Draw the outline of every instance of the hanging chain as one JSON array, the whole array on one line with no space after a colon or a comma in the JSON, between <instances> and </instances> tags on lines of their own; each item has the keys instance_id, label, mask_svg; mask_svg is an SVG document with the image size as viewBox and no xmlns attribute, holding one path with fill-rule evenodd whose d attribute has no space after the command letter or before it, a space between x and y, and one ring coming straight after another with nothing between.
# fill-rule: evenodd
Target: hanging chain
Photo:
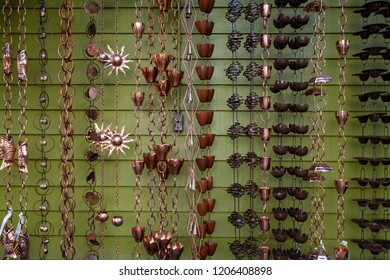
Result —
<instances>
[{"instance_id":1,"label":"hanging chain","mask_svg":"<svg viewBox=\"0 0 390 280\"><path fill-rule=\"evenodd\" d=\"M60 246L63 259L72 259L75 257L74 236L75 231L74 216L75 203L74 194L74 185L75 181L74 168L74 143L73 139L74 127L74 112L72 111L73 101L75 94L75 90L72 84L72 75L74 71L74 62L72 57L72 53L74 44L74 38L72 34L72 23L74 18L73 1L67 0L63 0L59 10L61 32L60 39L60 43L58 47L58 53L61 58L61 69L58 74L58 78L60 82L60 97L59 101L60 113L60 124L59 128L60 132L61 161L59 165L61 193L61 197L62 201L59 208L61 213L62 221L60 231L61 241Z\"/></svg>"}]
</instances>

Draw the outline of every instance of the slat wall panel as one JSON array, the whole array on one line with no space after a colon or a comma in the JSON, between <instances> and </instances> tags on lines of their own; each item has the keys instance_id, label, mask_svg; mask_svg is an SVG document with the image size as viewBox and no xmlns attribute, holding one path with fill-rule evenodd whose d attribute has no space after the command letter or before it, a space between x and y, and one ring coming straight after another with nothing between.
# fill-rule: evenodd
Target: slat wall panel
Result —
<instances>
[{"instance_id":1,"label":"slat wall panel","mask_svg":"<svg viewBox=\"0 0 390 280\"><path fill-rule=\"evenodd\" d=\"M217 1L210 18L216 22L211 42L217 45L213 56L214 74L210 84L216 91L211 107L216 112L211 130L218 135L212 150L216 157L216 162L213 168L215 187L213 194L217 201L213 216L218 222L213 238L219 243L214 259L231 259L232 256L228 249L228 243L233 241L233 228L226 220L232 209L232 199L225 191L232 181L230 168L225 162L231 151L231 141L226 135L226 131L230 124L231 113L225 102L231 92L230 81L226 78L223 70L230 64L230 54L226 47L226 37L230 30L230 25L224 18L228 1ZM82 199L82 194L86 190L85 175L87 166L83 156L87 146L83 136L87 123L83 110L88 105L83 96L83 92L88 82L85 76L85 67L87 63L82 50L88 40L85 34L85 28L89 18L82 10L83 0L76 0L73 32L75 39L75 49L73 55L75 62L75 72L73 80L76 90L74 108L76 115L75 138L76 190L76 258L82 259L87 249L84 237L88 210ZM49 176L54 183L53 191L49 198L54 209L48 218L57 226L50 247L49 259L60 259L58 229L61 220L58 205L60 200L59 175L58 171L59 157L58 131L59 117L57 101L59 96L57 74L60 68L60 59L57 53L59 34L58 1L47 1L50 15L49 23L50 31L47 47L50 60L48 66L53 82L48 91L51 96L51 103L48 110L52 123L48 132L55 141L55 148L48 154L52 167ZM40 88L34 84L34 78L39 69L38 56L39 44L35 37L38 26L34 13L35 1L26 1L27 11L27 47L29 59L28 120L27 132L29 139L29 177L28 181L29 201L29 229L32 234L39 217L33 213L33 205L39 198L34 190L34 185L39 177L34 168L35 161L39 154L34 145L39 138L39 131L34 128L33 121L39 111L37 99ZM361 40L351 34L360 29L361 24L360 17L353 13L360 3L353 3L346 11L349 19L346 29L347 37L352 40L346 72L347 80L346 92L348 99L347 107L350 111L350 119L346 127L347 147L346 178L356 177L359 165L353 160L361 146L352 137L360 134L360 125L352 117L359 114L360 102L352 95L361 93L360 80L352 75L361 69L360 60L351 56L361 50ZM338 71L337 61L338 57L334 44L339 38L337 20L332 20L340 16L336 1L327 1L330 7L326 12L327 47L325 53L327 60L326 72L332 74L334 82L326 86L328 105L324 114L327 121L326 134L326 161L337 169L337 126L333 113L338 107L336 102L338 91L337 81ZM120 156L120 204L125 223L121 228L115 229L109 224L106 233L106 258L113 259L115 254L114 237L120 235L121 259L131 259L135 257L132 251L133 241L130 230L135 220L132 210L134 202L133 189L136 179L131 169L131 160L135 157L131 150L126 156ZM333 180L338 174L326 174L325 225L326 229L325 244L330 252L337 241L337 195L333 185ZM120 76L119 99L119 122L126 125L128 131L132 131L134 123L133 111L134 107L129 95L135 89L135 79L132 70ZM132 55L134 51L134 41L130 26L134 19L133 1L120 0L119 23L119 45L126 45L126 51ZM346 194L346 239L360 238L359 230L356 225L351 223L350 219L359 216L358 209L351 199L359 197L360 191L355 184L351 184ZM106 123L114 122L114 75L106 78L106 108L105 115ZM114 178L109 174L115 165L113 158L106 158L106 193L108 210L114 210ZM106 1L106 44L114 45L114 1ZM187 205L184 191L180 191L179 201L180 220L179 227L180 240L186 243L185 230L187 219L186 209ZM16 118L19 112L17 101L17 87L14 81L12 88L14 99L12 106L15 123L12 133L17 136L18 128ZM33 235L30 258L38 259L39 239ZM245 78L240 77L239 91L244 97L249 90ZM248 61L248 55L242 46L238 53L238 57L242 57L244 68ZM18 179L16 179L13 190L16 212L18 205ZM247 35L247 23L241 18L238 22L238 29ZM177 183L183 189L187 167L185 165ZM358 259L360 251L355 245L350 244L351 250L351 258ZM16 33L18 21L16 8L12 16L12 30ZM146 111L144 111L145 118L142 123L144 147L146 150ZM184 144L185 133L178 136L179 146ZM148 214L144 206L141 221L145 221ZM268 207L269 211L277 204L272 199ZM146 205L147 195L145 190L141 202ZM247 151L246 141L242 141L242 152ZM5 190L3 185L0 189L0 198L4 197ZM182 258L188 258L189 254L187 245ZM303 30L309 34L312 28L309 24ZM14 32L14 54L18 36ZM271 122L277 122L276 114L271 114ZM277 181L271 178L270 186L277 186ZM200 41L200 35L194 34L194 42ZM195 86L201 85L201 81L195 76ZM142 65L149 64L144 53ZM16 7L19 1L11 0L11 6ZM4 209L4 199L0 199L0 209ZM261 92L261 81L257 79L258 91ZM306 56L310 56L311 51L310 47L305 50ZM179 91L184 94L186 80ZM255 147L260 152L261 144L259 140ZM271 58L277 57L275 51L271 49ZM241 169L243 176L247 176L248 170ZM0 103L0 115L4 110L4 105ZM147 39L144 35L143 46L147 46ZM274 145L276 138L271 139L270 146ZM293 29L286 27L286 32L291 33ZM308 114L305 123L311 124ZM305 139L306 144L310 146L310 139ZM146 23L146 10L142 15ZM247 123L247 119L243 116L242 123ZM276 31L271 23L271 33ZM0 134L4 134L4 129L0 127ZM184 43L184 33L180 40ZM146 178L145 173L142 178L143 183ZM270 246L276 244L271 239ZM257 209L261 208L259 199ZM249 1L241 0L244 5ZM270 83L275 80L275 74ZM2 177L5 171L0 171ZM310 104L313 100L307 99ZM97 172L101 171L98 165ZM258 55L260 61L260 49Z\"/></svg>"}]
</instances>

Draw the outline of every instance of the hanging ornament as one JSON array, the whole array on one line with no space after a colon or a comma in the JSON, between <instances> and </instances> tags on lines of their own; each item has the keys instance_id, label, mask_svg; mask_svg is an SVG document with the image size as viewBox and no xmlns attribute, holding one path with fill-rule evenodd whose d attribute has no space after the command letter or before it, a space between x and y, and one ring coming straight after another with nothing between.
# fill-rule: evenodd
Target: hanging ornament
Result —
<instances>
[{"instance_id":1,"label":"hanging ornament","mask_svg":"<svg viewBox=\"0 0 390 280\"><path fill-rule=\"evenodd\" d=\"M124 74L126 74L124 69L130 69L126 64L133 61L126 58L130 55L128 54L124 54L124 50L125 46L124 46L119 50L113 50L108 44L107 47L109 51L109 53L105 53L105 55L99 60L103 63L108 63L104 66L109 69L109 71L108 76L109 74L110 76L115 69L115 74L118 75L118 70L119 70Z\"/></svg>"}]
</instances>

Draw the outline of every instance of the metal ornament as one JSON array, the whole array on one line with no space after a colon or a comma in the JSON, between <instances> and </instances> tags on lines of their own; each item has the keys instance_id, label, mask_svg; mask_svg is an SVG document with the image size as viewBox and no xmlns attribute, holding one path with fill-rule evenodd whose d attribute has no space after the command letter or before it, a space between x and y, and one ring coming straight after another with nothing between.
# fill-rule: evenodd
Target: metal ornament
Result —
<instances>
[{"instance_id":1,"label":"metal ornament","mask_svg":"<svg viewBox=\"0 0 390 280\"><path fill-rule=\"evenodd\" d=\"M109 53L105 53L104 58L99 60L107 65L104 66L109 69L108 76L109 74L110 76L115 69L115 74L118 75L118 70L119 70L124 74L126 74L125 69L130 69L126 64L130 62L132 62L133 61L126 58L130 55L128 54L124 54L124 50L125 46L123 46L119 51L118 49L114 50L108 45L107 46Z\"/></svg>"}]
</instances>

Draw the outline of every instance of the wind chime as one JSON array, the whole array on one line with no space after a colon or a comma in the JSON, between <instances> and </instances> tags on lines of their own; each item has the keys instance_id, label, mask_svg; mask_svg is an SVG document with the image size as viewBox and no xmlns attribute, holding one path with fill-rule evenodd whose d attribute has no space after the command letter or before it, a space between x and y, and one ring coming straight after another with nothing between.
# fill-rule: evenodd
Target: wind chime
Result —
<instances>
[{"instance_id":1,"label":"wind chime","mask_svg":"<svg viewBox=\"0 0 390 280\"><path fill-rule=\"evenodd\" d=\"M313 127L310 131L310 136L312 143L312 147L310 151L313 163L310 169L311 172L306 179L315 185L312 196L311 203L311 223L310 228L311 246L312 252L309 254L308 259L326 259L330 258L323 245L323 239L325 232L324 221L323 223L325 190L323 183L324 177L321 173L332 171L332 168L323 161L325 153L325 145L324 141L326 122L323 113L326 107L325 91L323 85L332 81L331 77L324 74L323 71L326 66L326 62L324 56L324 50L326 46L325 33L325 11L327 7L322 0L310 2L305 6L305 11L314 13L313 36L311 41L313 45L314 52L311 61L313 65L313 69L312 76L309 82L315 86L306 92L309 95L313 96L314 107L311 115L311 119L313 123Z\"/></svg>"},{"instance_id":2,"label":"wind chime","mask_svg":"<svg viewBox=\"0 0 390 280\"><path fill-rule=\"evenodd\" d=\"M339 110L335 112L336 119L339 126L338 133L338 144L339 148L338 165L338 178L334 181L338 196L338 201L337 214L338 218L337 237L339 244L340 245L334 248L335 258L339 260L344 260L348 258L348 250L347 243L344 239L345 226L344 201L344 195L348 186L348 181L344 178L345 168L345 152L346 142L345 129L344 127L348 119L349 113L348 111L344 109L346 101L345 88L346 80L345 76L346 58L349 49L350 41L345 38L345 26L347 23L347 17L345 13L345 8L349 0L345 0L344 2L339 1L339 6L341 9L341 13L339 19L341 39L336 42L336 48L339 54L339 59L338 64L340 71L338 82L339 86L339 93L338 100Z\"/></svg>"},{"instance_id":3,"label":"wind chime","mask_svg":"<svg viewBox=\"0 0 390 280\"><path fill-rule=\"evenodd\" d=\"M83 199L89 209L89 213L87 223L89 228L85 235L86 243L89 248L85 255L84 259L94 260L99 259L99 253L97 250L100 243L97 237L96 230L96 208L101 205L101 195L96 189L96 169L95 167L101 157L99 149L92 143L92 136L96 133L95 129L99 114L99 110L95 103L99 95L98 90L96 86L96 82L100 74L100 68L95 61L99 54L99 48L94 39L96 34L97 29L95 17L101 12L100 2L92 0L84 2L84 12L90 17L90 21L87 24L86 30L89 41L84 48L84 54L87 59L89 59L86 70L87 78L89 80L89 84L84 91L84 98L88 101L89 105L85 110L85 115L89 123L87 128L85 137L88 144L88 147L84 153L88 166L86 177L86 182L89 187L83 194Z\"/></svg>"},{"instance_id":4,"label":"wind chime","mask_svg":"<svg viewBox=\"0 0 390 280\"><path fill-rule=\"evenodd\" d=\"M41 238L39 257L42 260L46 260L49 253L50 236L54 234L54 229L53 225L48 219L48 215L51 210L51 204L48 199L48 197L52 191L52 183L48 178L48 173L51 168L51 163L47 157L47 153L54 148L54 140L47 132L51 124L50 116L46 113L50 102L50 97L47 90L51 82L51 77L46 69L48 62L48 53L46 48L47 30L46 24L49 17L49 13L45 0L39 0L37 9L39 24L37 36L41 46L38 57L40 66L40 70L37 75L36 82L40 87L40 94L38 98L38 103L41 109L40 114L34 119L34 125L40 132L40 137L37 141L36 146L40 154L40 158L38 158L35 164L35 169L41 175L35 185L35 192L41 197L34 205L34 211L40 218L35 227L35 234Z\"/></svg>"}]
</instances>

